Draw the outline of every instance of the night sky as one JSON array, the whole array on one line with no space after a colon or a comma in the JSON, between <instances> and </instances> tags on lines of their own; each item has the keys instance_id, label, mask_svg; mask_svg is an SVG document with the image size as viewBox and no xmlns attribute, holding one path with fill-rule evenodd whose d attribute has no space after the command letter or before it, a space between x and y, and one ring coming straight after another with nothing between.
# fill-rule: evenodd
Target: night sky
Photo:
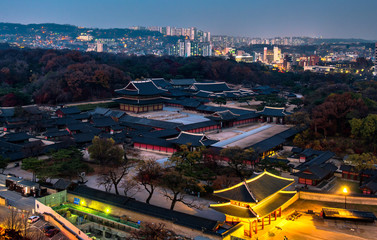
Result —
<instances>
[{"instance_id":1,"label":"night sky","mask_svg":"<svg viewBox=\"0 0 377 240\"><path fill-rule=\"evenodd\" d=\"M214 35L222 34L226 35L256 37L295 36L302 36L332 38L359 38L377 40L377 0L101 0L1 0L0 5L0 22L24 23L54 23L69 24L87 27L110 28L124 28L134 26L166 26L187 27L194 26L205 31L209 31Z\"/></svg>"}]
</instances>

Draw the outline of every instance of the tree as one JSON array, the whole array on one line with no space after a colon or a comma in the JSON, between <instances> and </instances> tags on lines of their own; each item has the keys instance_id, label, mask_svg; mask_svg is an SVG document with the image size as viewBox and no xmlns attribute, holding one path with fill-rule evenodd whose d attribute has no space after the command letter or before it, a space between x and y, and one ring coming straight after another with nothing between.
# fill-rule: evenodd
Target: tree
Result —
<instances>
[{"instance_id":1,"label":"tree","mask_svg":"<svg viewBox=\"0 0 377 240\"><path fill-rule=\"evenodd\" d=\"M226 105L227 101L225 97L217 97L213 99L213 103L218 104L221 108L221 105Z\"/></svg>"},{"instance_id":2,"label":"tree","mask_svg":"<svg viewBox=\"0 0 377 240\"><path fill-rule=\"evenodd\" d=\"M9 160L0 155L0 165L1 173L5 173L4 172L8 165L9 161Z\"/></svg>"},{"instance_id":3,"label":"tree","mask_svg":"<svg viewBox=\"0 0 377 240\"><path fill-rule=\"evenodd\" d=\"M28 226L28 222L27 222L29 215L30 217L30 212L26 211L21 211L11 206L8 212L1 220L2 221L0 225L5 228L4 234L0 235L2 240L3 239L4 239L26 240L31 239L26 236L29 235Z\"/></svg>"},{"instance_id":4,"label":"tree","mask_svg":"<svg viewBox=\"0 0 377 240\"><path fill-rule=\"evenodd\" d=\"M68 178L71 180L76 177L80 177L83 182L83 180L81 175L82 171L87 173L93 170L83 160L83 155L81 151L75 148L70 148L68 149L63 149L53 152L49 154L49 169L53 171L55 168L57 173L56 177Z\"/></svg>"},{"instance_id":5,"label":"tree","mask_svg":"<svg viewBox=\"0 0 377 240\"><path fill-rule=\"evenodd\" d=\"M128 173L130 168L131 168L131 163L127 161L122 161L122 162L117 165L119 166L103 166L101 169L100 175L98 179L98 184L100 185L104 185L107 190L110 191L111 187L114 186L115 192L118 196L119 194L119 186L123 179Z\"/></svg>"},{"instance_id":6,"label":"tree","mask_svg":"<svg viewBox=\"0 0 377 240\"><path fill-rule=\"evenodd\" d=\"M360 116L364 115L367 109L362 99L360 98L356 98L350 93L345 93L343 94L332 94L328 96L325 102L318 106L313 109L312 115L313 123L313 127L316 133L320 130L322 130L325 137L329 135L333 135L336 133L347 133L347 130L350 128L347 120Z\"/></svg>"},{"instance_id":7,"label":"tree","mask_svg":"<svg viewBox=\"0 0 377 240\"><path fill-rule=\"evenodd\" d=\"M247 177L251 176L252 172L253 172L250 168L250 164L254 164L252 163L258 158L258 154L252 149L248 149L244 150L241 148L237 146L233 147L229 147L225 148L220 151L220 155L224 158L226 158L226 162L227 164L240 179L242 181L244 181Z\"/></svg>"},{"instance_id":8,"label":"tree","mask_svg":"<svg viewBox=\"0 0 377 240\"><path fill-rule=\"evenodd\" d=\"M97 136L95 136L92 141L92 145L88 148L88 151L90 155L90 158L96 161L96 163L100 164L102 166L108 165L109 166L116 166L120 163L122 162L124 155L124 150L120 147L116 145L114 140L110 138L101 138Z\"/></svg>"},{"instance_id":9,"label":"tree","mask_svg":"<svg viewBox=\"0 0 377 240\"><path fill-rule=\"evenodd\" d=\"M303 111L299 111L294 113L293 114L286 117L287 121L288 124L292 124L301 129L305 129L310 126L310 117L308 113Z\"/></svg>"},{"instance_id":10,"label":"tree","mask_svg":"<svg viewBox=\"0 0 377 240\"><path fill-rule=\"evenodd\" d=\"M203 152L205 152L207 148L203 147L197 148L190 150L190 144L182 145L179 147L179 151L175 152L169 159L168 163L172 166L179 172L187 176L202 180L210 180L215 178L215 174L213 170L209 168L209 161L205 161L203 157Z\"/></svg>"},{"instance_id":11,"label":"tree","mask_svg":"<svg viewBox=\"0 0 377 240\"><path fill-rule=\"evenodd\" d=\"M161 179L160 185L162 188L163 194L167 199L171 200L171 205L170 210L173 210L177 202L181 202L187 206L195 208L200 208L194 204L194 198L190 201L185 198L186 192L197 188L197 185L193 178L182 175L181 173L173 169L170 169L165 171Z\"/></svg>"},{"instance_id":12,"label":"tree","mask_svg":"<svg viewBox=\"0 0 377 240\"><path fill-rule=\"evenodd\" d=\"M136 168L136 175L134 179L142 185L149 194L145 202L149 204L152 197L155 189L159 182L162 175L162 171L163 171L162 167L156 161L149 159L151 160L141 161Z\"/></svg>"},{"instance_id":13,"label":"tree","mask_svg":"<svg viewBox=\"0 0 377 240\"><path fill-rule=\"evenodd\" d=\"M104 185L109 191L108 184L110 181L114 187L116 194L119 195L119 191L118 187L121 182L123 178L128 172L131 165L131 161L124 159L124 150L119 146L115 145L114 139L100 138L96 136L93 140L91 145L88 150L91 158L95 160L101 167L100 176L98 180L100 185Z\"/></svg>"},{"instance_id":14,"label":"tree","mask_svg":"<svg viewBox=\"0 0 377 240\"><path fill-rule=\"evenodd\" d=\"M348 156L347 161L349 161L352 166L354 166L355 170L359 172L360 184L361 186L362 180L361 174L363 170L370 169L374 169L376 164L377 164L377 158L374 154L370 153L364 153L360 154L353 154Z\"/></svg>"},{"instance_id":15,"label":"tree","mask_svg":"<svg viewBox=\"0 0 377 240\"><path fill-rule=\"evenodd\" d=\"M377 140L377 115L375 114L369 114L366 118L360 119L354 118L351 120L349 122L351 126L351 134L356 137L361 139L370 146L371 146L374 152L376 150Z\"/></svg>"},{"instance_id":16,"label":"tree","mask_svg":"<svg viewBox=\"0 0 377 240\"><path fill-rule=\"evenodd\" d=\"M44 161L37 158L25 158L27 159L23 159L22 162L21 168L24 170L29 170L31 171L33 175L32 179L35 183L36 179L36 176L41 173L44 165L43 163Z\"/></svg>"},{"instance_id":17,"label":"tree","mask_svg":"<svg viewBox=\"0 0 377 240\"><path fill-rule=\"evenodd\" d=\"M139 230L131 232L131 237L128 239L145 240L163 240L168 239L175 240L180 239L175 233L171 231L166 228L165 224L161 223L156 224L152 223L148 223L144 226L142 226Z\"/></svg>"},{"instance_id":18,"label":"tree","mask_svg":"<svg viewBox=\"0 0 377 240\"><path fill-rule=\"evenodd\" d=\"M125 177L122 182L120 186L123 190L124 195L128 197L133 197L138 191L139 193L140 188L137 182L133 179L129 179ZM132 194L129 193L133 191L134 189L134 193Z\"/></svg>"}]
</instances>

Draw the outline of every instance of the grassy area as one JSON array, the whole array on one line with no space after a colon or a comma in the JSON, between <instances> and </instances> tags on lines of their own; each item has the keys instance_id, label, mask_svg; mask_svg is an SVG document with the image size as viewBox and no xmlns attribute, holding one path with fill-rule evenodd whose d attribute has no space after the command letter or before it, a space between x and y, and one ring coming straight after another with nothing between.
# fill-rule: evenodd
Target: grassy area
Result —
<instances>
[{"instance_id":1,"label":"grassy area","mask_svg":"<svg viewBox=\"0 0 377 240\"><path fill-rule=\"evenodd\" d=\"M113 102L108 102L104 103L99 103L87 104L83 104L75 105L79 110L84 111L89 111L95 109L96 107L111 108L119 108L119 103Z\"/></svg>"},{"instance_id":2,"label":"grassy area","mask_svg":"<svg viewBox=\"0 0 377 240\"><path fill-rule=\"evenodd\" d=\"M140 228L140 225L136 224L136 223L123 220L117 217L115 217L107 213L102 212L89 208L73 204L72 204L66 203L68 204L63 204L59 206L55 207L53 207L54 211L65 210L74 209L81 212L90 214L104 218L110 220L124 224L134 228Z\"/></svg>"}]
</instances>

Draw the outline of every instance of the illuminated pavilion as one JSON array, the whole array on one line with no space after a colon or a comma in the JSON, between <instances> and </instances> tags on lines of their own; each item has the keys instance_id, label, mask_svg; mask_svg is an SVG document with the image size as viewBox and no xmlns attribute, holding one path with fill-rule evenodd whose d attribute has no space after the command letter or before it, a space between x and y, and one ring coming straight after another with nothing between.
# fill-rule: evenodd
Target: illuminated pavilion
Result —
<instances>
[{"instance_id":1,"label":"illuminated pavilion","mask_svg":"<svg viewBox=\"0 0 377 240\"><path fill-rule=\"evenodd\" d=\"M265 171L263 173L255 177L228 188L216 191L214 191L214 195L229 200L229 202L218 204L211 204L210 207L215 210L224 213L226 216L226 222L232 225L243 226L243 236L252 237L253 232L257 233L258 229L258 223L261 223L261 229L265 229L264 228L266 218L271 225L271 217L274 220L281 216L281 211L297 200L297 191L284 191L282 190L294 183L294 179L286 178L275 175Z\"/></svg>"}]
</instances>

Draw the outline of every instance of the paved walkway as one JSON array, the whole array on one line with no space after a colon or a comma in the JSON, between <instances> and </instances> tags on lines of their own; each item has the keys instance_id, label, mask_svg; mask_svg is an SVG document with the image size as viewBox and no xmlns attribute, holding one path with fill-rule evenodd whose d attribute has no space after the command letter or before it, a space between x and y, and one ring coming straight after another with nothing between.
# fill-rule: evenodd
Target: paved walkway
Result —
<instances>
[{"instance_id":1,"label":"paved walkway","mask_svg":"<svg viewBox=\"0 0 377 240\"><path fill-rule=\"evenodd\" d=\"M230 144L240 140L245 139L245 138L255 134L259 132L263 131L273 126L271 125L265 125L260 127L259 127L255 129L248 131L234 137L218 142L217 143L212 145L212 146L217 147L223 147Z\"/></svg>"}]
</instances>

